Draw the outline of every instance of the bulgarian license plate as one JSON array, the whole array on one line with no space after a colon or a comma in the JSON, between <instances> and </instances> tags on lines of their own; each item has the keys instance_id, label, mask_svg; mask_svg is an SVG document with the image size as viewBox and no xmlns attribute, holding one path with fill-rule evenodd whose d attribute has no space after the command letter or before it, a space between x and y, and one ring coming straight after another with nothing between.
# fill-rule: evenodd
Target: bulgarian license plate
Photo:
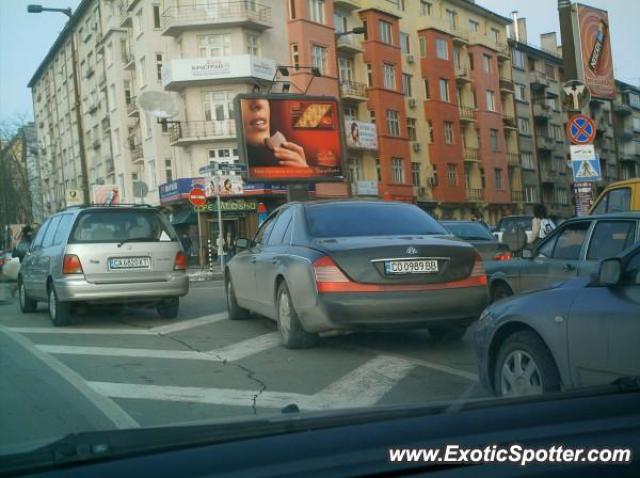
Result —
<instances>
[{"instance_id":1,"label":"bulgarian license plate","mask_svg":"<svg viewBox=\"0 0 640 478\"><path fill-rule=\"evenodd\" d=\"M110 270L142 269L146 269L150 268L150 257L119 257L117 258L110 258L108 261L108 266Z\"/></svg>"},{"instance_id":2,"label":"bulgarian license plate","mask_svg":"<svg viewBox=\"0 0 640 478\"><path fill-rule=\"evenodd\" d=\"M427 259L425 260L407 260L385 261L385 274L419 274L436 273L439 271L437 259Z\"/></svg>"}]
</instances>

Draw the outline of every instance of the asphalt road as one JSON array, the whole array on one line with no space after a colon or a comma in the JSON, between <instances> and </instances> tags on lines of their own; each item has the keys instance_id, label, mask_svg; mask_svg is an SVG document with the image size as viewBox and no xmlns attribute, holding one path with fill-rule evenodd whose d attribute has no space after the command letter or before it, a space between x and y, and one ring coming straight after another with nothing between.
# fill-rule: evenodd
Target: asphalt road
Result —
<instances>
[{"instance_id":1,"label":"asphalt road","mask_svg":"<svg viewBox=\"0 0 640 478\"><path fill-rule=\"evenodd\" d=\"M281 346L275 324L264 317L235 322L226 319L223 288L220 282L192 283L190 294L182 300L180 317L175 320L160 319L154 310L94 308L83 311L74 325L62 328L54 328L47 317L45 304L40 304L37 314L20 314L16 298L0 305L0 454L15 452L78 431L155 426L213 420L227 417L278 413L284 406L294 403L303 411L367 406L379 404L410 404L478 397L488 394L479 385L469 335L459 342L440 343L431 339L426 331L360 334L322 339L316 348L305 350L287 350Z\"/></svg>"}]
</instances>

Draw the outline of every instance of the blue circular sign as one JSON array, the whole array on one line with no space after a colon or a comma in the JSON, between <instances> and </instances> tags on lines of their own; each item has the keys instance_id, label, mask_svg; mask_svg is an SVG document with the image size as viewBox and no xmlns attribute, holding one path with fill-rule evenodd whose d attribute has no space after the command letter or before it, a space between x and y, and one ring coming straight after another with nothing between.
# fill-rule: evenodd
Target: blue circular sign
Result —
<instances>
[{"instance_id":1,"label":"blue circular sign","mask_svg":"<svg viewBox=\"0 0 640 478\"><path fill-rule=\"evenodd\" d=\"M591 144L595 138L596 132L596 127L594 121L590 118L582 114L578 114L571 117L567 125L567 135L571 142L575 144Z\"/></svg>"}]
</instances>

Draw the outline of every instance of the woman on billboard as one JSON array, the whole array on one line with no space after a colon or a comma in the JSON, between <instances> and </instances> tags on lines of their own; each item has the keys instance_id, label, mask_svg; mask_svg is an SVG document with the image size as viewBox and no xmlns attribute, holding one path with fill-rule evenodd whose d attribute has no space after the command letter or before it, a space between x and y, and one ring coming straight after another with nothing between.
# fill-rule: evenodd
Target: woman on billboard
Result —
<instances>
[{"instance_id":1,"label":"woman on billboard","mask_svg":"<svg viewBox=\"0 0 640 478\"><path fill-rule=\"evenodd\" d=\"M304 149L300 146L287 140L281 132L276 131L272 136L270 122L270 105L268 99L255 98L243 99L241 103L242 117L248 156L252 164L264 166L277 166L307 168L308 166Z\"/></svg>"}]
</instances>

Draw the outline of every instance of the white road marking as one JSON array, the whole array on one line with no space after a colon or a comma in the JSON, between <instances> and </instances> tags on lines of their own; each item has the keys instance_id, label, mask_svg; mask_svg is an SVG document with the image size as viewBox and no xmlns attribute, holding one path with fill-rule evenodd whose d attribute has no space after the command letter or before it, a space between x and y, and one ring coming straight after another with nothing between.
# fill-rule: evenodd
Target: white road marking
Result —
<instances>
[{"instance_id":1,"label":"white road marking","mask_svg":"<svg viewBox=\"0 0 640 478\"><path fill-rule=\"evenodd\" d=\"M280 344L279 333L273 332L210 351L170 350L109 347L51 345L35 345L39 350L52 354L100 356L129 357L161 359L188 360L196 360L217 362L228 361L236 361L275 347Z\"/></svg>"},{"instance_id":2,"label":"white road marking","mask_svg":"<svg viewBox=\"0 0 640 478\"><path fill-rule=\"evenodd\" d=\"M150 333L148 329L122 328L115 328L111 329L107 328L102 329L94 328L71 328L67 327L63 328L55 327L8 327L8 330L19 333L28 334L75 334L82 335L86 334L95 335L149 335Z\"/></svg>"},{"instance_id":3,"label":"white road marking","mask_svg":"<svg viewBox=\"0 0 640 478\"><path fill-rule=\"evenodd\" d=\"M194 319L186 320L167 325L160 326L148 329L150 333L164 335L197 327L204 325L218 322L227 319L227 312L222 313L214 314Z\"/></svg>"},{"instance_id":4,"label":"white road marking","mask_svg":"<svg viewBox=\"0 0 640 478\"><path fill-rule=\"evenodd\" d=\"M114 423L115 427L121 429L136 428L141 427L135 420L107 396L98 393L77 373L53 357L37 349L29 340L17 333L13 332L0 325L0 330L19 344L50 368L51 370L59 375L71 385L111 421Z\"/></svg>"}]
</instances>

